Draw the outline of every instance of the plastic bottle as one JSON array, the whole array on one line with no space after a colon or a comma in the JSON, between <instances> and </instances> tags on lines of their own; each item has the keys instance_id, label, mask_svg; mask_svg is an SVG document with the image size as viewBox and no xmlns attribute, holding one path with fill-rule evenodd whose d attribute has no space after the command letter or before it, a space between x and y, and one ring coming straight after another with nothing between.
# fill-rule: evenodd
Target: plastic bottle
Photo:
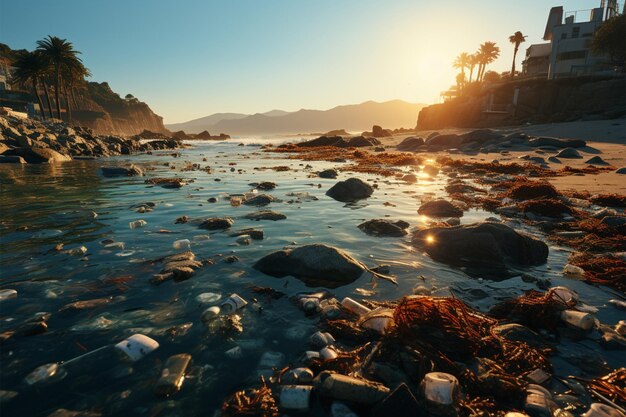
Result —
<instances>
[{"instance_id":1,"label":"plastic bottle","mask_svg":"<svg viewBox=\"0 0 626 417\"><path fill-rule=\"evenodd\" d=\"M319 356L324 360L329 360L336 359L338 356L336 350L331 347L325 347L319 351Z\"/></svg>"},{"instance_id":2,"label":"plastic bottle","mask_svg":"<svg viewBox=\"0 0 626 417\"><path fill-rule=\"evenodd\" d=\"M351 312L357 315L362 315L367 313L371 311L369 308L363 305L348 297L346 297L341 301L341 305L346 309Z\"/></svg>"},{"instance_id":3,"label":"plastic bottle","mask_svg":"<svg viewBox=\"0 0 626 417\"><path fill-rule=\"evenodd\" d=\"M329 345L335 342L334 337L330 333L326 332L317 331L317 332L310 336L309 341L312 346L321 348Z\"/></svg>"},{"instance_id":4,"label":"plastic bottle","mask_svg":"<svg viewBox=\"0 0 626 417\"><path fill-rule=\"evenodd\" d=\"M62 368L56 363L52 363L48 364L45 364L38 367L25 377L24 381L29 385L33 385L51 381L54 379L62 379L64 376L64 372Z\"/></svg>"},{"instance_id":5,"label":"plastic bottle","mask_svg":"<svg viewBox=\"0 0 626 417\"><path fill-rule=\"evenodd\" d=\"M452 375L441 372L433 372L425 375L421 385L421 390L423 393L425 400L435 406L450 406L455 403L458 395L458 380Z\"/></svg>"},{"instance_id":6,"label":"plastic bottle","mask_svg":"<svg viewBox=\"0 0 626 417\"><path fill-rule=\"evenodd\" d=\"M355 378L344 375L332 373L325 371L319 375L318 385L323 394L332 398L362 404L374 404L380 402L389 395L390 390L382 384Z\"/></svg>"},{"instance_id":7,"label":"plastic bottle","mask_svg":"<svg viewBox=\"0 0 626 417\"><path fill-rule=\"evenodd\" d=\"M588 411L581 416L586 417L623 417L623 415L615 408L605 404L599 403L592 403Z\"/></svg>"},{"instance_id":8,"label":"plastic bottle","mask_svg":"<svg viewBox=\"0 0 626 417\"><path fill-rule=\"evenodd\" d=\"M4 290L0 290L0 302L3 301L17 297L17 291L13 289L2 289Z\"/></svg>"},{"instance_id":9,"label":"plastic bottle","mask_svg":"<svg viewBox=\"0 0 626 417\"><path fill-rule=\"evenodd\" d=\"M232 314L238 310L244 307L249 303L237 294L234 293L229 296L221 306L221 311L225 314Z\"/></svg>"},{"instance_id":10,"label":"plastic bottle","mask_svg":"<svg viewBox=\"0 0 626 417\"><path fill-rule=\"evenodd\" d=\"M191 246L191 242L188 240L190 239L180 239L182 240L177 240L173 242L173 248L177 250L190 249Z\"/></svg>"},{"instance_id":11,"label":"plastic bottle","mask_svg":"<svg viewBox=\"0 0 626 417\"><path fill-rule=\"evenodd\" d=\"M161 376L157 383L155 392L158 397L166 397L174 394L179 391L184 381L185 372L192 357L188 354L178 354L170 357L167 360L162 371Z\"/></svg>"},{"instance_id":12,"label":"plastic bottle","mask_svg":"<svg viewBox=\"0 0 626 417\"><path fill-rule=\"evenodd\" d=\"M585 272L582 268L570 264L566 264L563 271L564 275L566 275L573 278L584 278L585 274Z\"/></svg>"},{"instance_id":13,"label":"plastic bottle","mask_svg":"<svg viewBox=\"0 0 626 417\"><path fill-rule=\"evenodd\" d=\"M595 324L595 318L591 314L578 311L574 310L565 310L561 312L561 319L569 325L582 330L587 331L593 328Z\"/></svg>"},{"instance_id":14,"label":"plastic bottle","mask_svg":"<svg viewBox=\"0 0 626 417\"><path fill-rule=\"evenodd\" d=\"M144 220L138 220L130 222L129 221L129 225L130 229L140 228L145 226L148 223Z\"/></svg>"},{"instance_id":15,"label":"plastic bottle","mask_svg":"<svg viewBox=\"0 0 626 417\"><path fill-rule=\"evenodd\" d=\"M303 412L309 411L312 391L313 387L304 385L286 385L282 387L279 398L280 406L281 409Z\"/></svg>"}]
</instances>

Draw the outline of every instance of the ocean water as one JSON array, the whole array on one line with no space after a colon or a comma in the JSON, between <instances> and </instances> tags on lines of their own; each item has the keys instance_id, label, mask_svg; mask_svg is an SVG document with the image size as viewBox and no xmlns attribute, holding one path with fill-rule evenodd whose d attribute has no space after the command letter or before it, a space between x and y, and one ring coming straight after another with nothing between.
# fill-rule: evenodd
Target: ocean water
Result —
<instances>
[{"instance_id":1,"label":"ocean water","mask_svg":"<svg viewBox=\"0 0 626 417\"><path fill-rule=\"evenodd\" d=\"M413 286L424 285L440 295L454 294L476 308L486 310L496 302L535 287L517 277L497 283L468 277L462 270L437 263L410 245L410 238L381 238L365 235L356 225L373 218L402 219L416 227L432 221L416 213L422 199L445 195L446 176L421 177L417 184L407 184L391 178L342 172L337 180L317 178L315 172L339 164L285 159L279 154L261 152L259 143L281 143L286 138L253 138L214 142L194 141L175 158L170 152L71 162L55 165L0 166L2 221L0 225L0 289L17 289L18 297L0 302L0 332L10 331L41 312L51 313L46 334L23 337L16 336L0 346L1 390L18 391L18 396L0 406L9 415L47 415L58 408L99 410L108 415L212 415L228 394L256 383L256 368L262 353L270 351L285 354L285 364L293 363L307 347L307 339L315 330L316 318L307 316L288 298L300 292L317 290L292 277L277 279L253 270L253 263L266 254L290 245L323 243L343 248L369 267L388 264L399 285L373 280L367 273L353 283L330 291L339 299L346 296L379 300L397 299L411 293ZM39 365L67 361L103 346L114 344L135 333L145 334L160 342L159 350L129 366L108 355L96 360L77 361L62 380L30 386L23 379ZM551 246L548 264L521 271L579 291L584 302L598 308L597 318L613 325L621 316L606 301L614 296L610 290L562 277L569 249ZM242 313L243 333L227 338L211 333L200 320L202 312L235 292L249 301L256 296L263 310L262 314L248 307ZM199 259L213 259L216 263L199 269L190 280L152 285L148 280L161 269L161 264L149 262L181 251L173 249L173 241L189 238L192 250ZM250 182L274 181L278 188L266 192L282 200L265 207L286 214L287 220L254 222L242 217L258 208L230 205L227 195L251 191ZM153 390L166 358L179 352L192 354L191 370L180 392L167 400L156 398ZM340 203L324 195L335 182L355 176L378 186L372 197L353 204ZM199 219L226 216L234 218L233 230L254 227L264 230L265 239L241 246L226 232L208 232L197 227ZM146 169L146 177L103 178L99 167L135 163ZM114 297L108 305L71 314L58 312L67 303L103 297ZM180 189L168 189L143 183L151 177L183 177L191 182ZM277 301L253 294L251 286L271 287L288 295ZM495 214L471 209L461 219L462 224L477 222ZM559 360L554 366L564 373L580 373L570 362ZM60 242L66 251L85 246L85 255L72 255L52 250ZM202 293L213 293L221 299L204 305L196 298ZM134 207L147 201L155 204L153 212L138 213ZM602 353L612 368L620 365L619 354ZM514 221L507 224L545 239L539 232ZM123 243L123 248L104 248L104 238ZM224 352L239 346L243 355L233 360ZM181 171L190 162L212 170ZM573 351L594 351L594 346L572 344ZM130 229L129 222L142 219L148 223L142 228ZM176 218L186 215L193 221L175 225ZM226 263L223 258L235 254L239 262ZM193 236L210 234L209 240L196 241ZM274 171L275 166L289 166L289 171ZM419 172L420 167L406 167L405 172ZM217 203L206 201L215 196Z\"/></svg>"}]
</instances>

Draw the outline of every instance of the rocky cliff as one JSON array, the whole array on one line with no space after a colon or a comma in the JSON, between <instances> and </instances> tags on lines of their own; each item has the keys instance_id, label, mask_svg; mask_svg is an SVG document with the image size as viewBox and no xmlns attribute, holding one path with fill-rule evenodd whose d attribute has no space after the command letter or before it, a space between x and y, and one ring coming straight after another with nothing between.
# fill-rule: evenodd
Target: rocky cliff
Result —
<instances>
[{"instance_id":1,"label":"rocky cliff","mask_svg":"<svg viewBox=\"0 0 626 417\"><path fill-rule=\"evenodd\" d=\"M419 114L416 128L421 130L440 129L447 127L487 127L503 125L513 125L527 123L546 123L585 120L611 119L623 116L626 112L626 78L577 77L554 80L533 80L508 82L483 88L480 93L467 97L458 98L445 103L429 106L422 109ZM516 89L518 96L517 104L513 104Z\"/></svg>"},{"instance_id":2,"label":"rocky cliff","mask_svg":"<svg viewBox=\"0 0 626 417\"><path fill-rule=\"evenodd\" d=\"M76 106L79 110L72 111L73 122L82 126L88 127L98 134L111 134L129 136L138 134L145 130L166 134L170 132L164 127L162 117L155 114L146 103L140 101L135 98L124 99L114 92L106 82L101 83L89 82L83 90L76 95Z\"/></svg>"}]
</instances>

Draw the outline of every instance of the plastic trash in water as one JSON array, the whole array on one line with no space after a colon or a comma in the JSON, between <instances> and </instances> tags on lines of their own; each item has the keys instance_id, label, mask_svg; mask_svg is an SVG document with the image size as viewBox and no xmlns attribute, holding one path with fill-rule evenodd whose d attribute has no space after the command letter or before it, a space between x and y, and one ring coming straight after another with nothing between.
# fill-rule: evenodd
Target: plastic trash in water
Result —
<instances>
[{"instance_id":1,"label":"plastic trash in water","mask_svg":"<svg viewBox=\"0 0 626 417\"><path fill-rule=\"evenodd\" d=\"M579 296L576 292L565 287L560 286L558 287L554 287L549 290L552 291L552 298L562 301L569 305L573 305L577 304L579 300Z\"/></svg>"},{"instance_id":2,"label":"plastic trash in water","mask_svg":"<svg viewBox=\"0 0 626 417\"><path fill-rule=\"evenodd\" d=\"M570 264L566 264L563 271L564 275L566 275L573 278L584 278L585 274L585 270L579 267Z\"/></svg>"},{"instance_id":3,"label":"plastic trash in water","mask_svg":"<svg viewBox=\"0 0 626 417\"><path fill-rule=\"evenodd\" d=\"M217 293L207 292L206 293L202 293L195 297L196 301L202 304L208 304L216 302L221 299L221 294Z\"/></svg>"},{"instance_id":4,"label":"plastic trash in water","mask_svg":"<svg viewBox=\"0 0 626 417\"><path fill-rule=\"evenodd\" d=\"M240 309L244 307L249 303L237 294L233 292L225 301L221 306L221 311L225 314L231 314Z\"/></svg>"},{"instance_id":5,"label":"plastic trash in water","mask_svg":"<svg viewBox=\"0 0 626 417\"><path fill-rule=\"evenodd\" d=\"M307 312L311 313L319 311L321 308L319 299L315 298L301 298L300 301L302 308L305 312Z\"/></svg>"},{"instance_id":6,"label":"plastic trash in water","mask_svg":"<svg viewBox=\"0 0 626 417\"><path fill-rule=\"evenodd\" d=\"M17 297L17 291L13 289L2 289L4 290L0 290L0 302L3 301Z\"/></svg>"},{"instance_id":7,"label":"plastic trash in water","mask_svg":"<svg viewBox=\"0 0 626 417\"><path fill-rule=\"evenodd\" d=\"M119 249L123 250L125 247L125 243L123 242L114 242L104 245L105 248L110 249Z\"/></svg>"},{"instance_id":8,"label":"plastic trash in water","mask_svg":"<svg viewBox=\"0 0 626 417\"><path fill-rule=\"evenodd\" d=\"M348 297L346 297L341 301L341 305L346 309L351 312L357 315L362 315L367 313L371 311L369 308Z\"/></svg>"},{"instance_id":9,"label":"plastic trash in water","mask_svg":"<svg viewBox=\"0 0 626 417\"><path fill-rule=\"evenodd\" d=\"M84 246L79 246L81 247L70 249L63 252L67 254L69 255L76 256L84 255L87 253L88 249Z\"/></svg>"},{"instance_id":10,"label":"plastic trash in water","mask_svg":"<svg viewBox=\"0 0 626 417\"><path fill-rule=\"evenodd\" d=\"M144 220L138 220L130 222L129 221L129 225L130 229L140 228L145 226L148 223Z\"/></svg>"},{"instance_id":11,"label":"plastic trash in water","mask_svg":"<svg viewBox=\"0 0 626 417\"><path fill-rule=\"evenodd\" d=\"M319 355L323 360L327 360L336 359L338 356L336 350L331 347L327 346L319 351Z\"/></svg>"},{"instance_id":12,"label":"plastic trash in water","mask_svg":"<svg viewBox=\"0 0 626 417\"><path fill-rule=\"evenodd\" d=\"M620 320L615 326L615 330L618 334L622 336L626 336L626 320Z\"/></svg>"},{"instance_id":13,"label":"plastic trash in water","mask_svg":"<svg viewBox=\"0 0 626 417\"><path fill-rule=\"evenodd\" d=\"M310 336L309 341L311 345L318 348L322 348L330 345L335 342L334 338L330 333L326 332L317 331L317 332Z\"/></svg>"},{"instance_id":14,"label":"plastic trash in water","mask_svg":"<svg viewBox=\"0 0 626 417\"><path fill-rule=\"evenodd\" d=\"M316 379L318 386L323 394L332 398L362 404L375 404L386 398L390 394L390 389L381 384L344 375L323 371Z\"/></svg>"},{"instance_id":15,"label":"plastic trash in water","mask_svg":"<svg viewBox=\"0 0 626 417\"><path fill-rule=\"evenodd\" d=\"M135 334L115 345L115 348L126 355L131 361L135 362L141 359L155 350L159 347L159 343L147 336L140 334Z\"/></svg>"},{"instance_id":16,"label":"plastic trash in water","mask_svg":"<svg viewBox=\"0 0 626 417\"><path fill-rule=\"evenodd\" d=\"M565 310L561 312L561 318L564 322L573 327L583 330L587 331L593 328L595 324L595 318L591 314L579 311L573 310Z\"/></svg>"},{"instance_id":17,"label":"plastic trash in water","mask_svg":"<svg viewBox=\"0 0 626 417\"><path fill-rule=\"evenodd\" d=\"M210 236L206 234L201 234L203 235L196 235L192 237L192 239L194 242L205 241L210 239Z\"/></svg>"},{"instance_id":18,"label":"plastic trash in water","mask_svg":"<svg viewBox=\"0 0 626 417\"><path fill-rule=\"evenodd\" d=\"M263 354L260 359L257 368L257 372L258 376L263 376L269 378L274 372L274 370L282 368L284 364L285 360L285 355L279 352L268 351Z\"/></svg>"},{"instance_id":19,"label":"plastic trash in water","mask_svg":"<svg viewBox=\"0 0 626 417\"><path fill-rule=\"evenodd\" d=\"M381 334L384 334L389 327L393 324L393 310L389 309L380 308L371 311L361 316L360 322L362 327L371 329L376 331Z\"/></svg>"},{"instance_id":20,"label":"plastic trash in water","mask_svg":"<svg viewBox=\"0 0 626 417\"><path fill-rule=\"evenodd\" d=\"M284 373L280 378L281 384L309 384L313 381L314 375L312 370L308 368L302 367L292 369Z\"/></svg>"},{"instance_id":21,"label":"plastic trash in water","mask_svg":"<svg viewBox=\"0 0 626 417\"><path fill-rule=\"evenodd\" d=\"M179 391L184 381L186 370L191 359L190 354L177 354L168 358L164 366L159 379L156 385L155 394L160 397L167 397L172 395Z\"/></svg>"},{"instance_id":22,"label":"plastic trash in water","mask_svg":"<svg viewBox=\"0 0 626 417\"><path fill-rule=\"evenodd\" d=\"M619 413L621 412L615 408L605 404L599 403L592 403L588 411L581 416L586 417L623 417L623 414Z\"/></svg>"},{"instance_id":23,"label":"plastic trash in water","mask_svg":"<svg viewBox=\"0 0 626 417\"><path fill-rule=\"evenodd\" d=\"M243 357L243 352L241 348L242 347L237 346L235 347L230 349L225 352L225 355L229 358L234 360L235 359L239 359Z\"/></svg>"},{"instance_id":24,"label":"plastic trash in water","mask_svg":"<svg viewBox=\"0 0 626 417\"><path fill-rule=\"evenodd\" d=\"M307 364L314 360L319 359L321 357L319 352L315 351L305 351L301 358L300 357L300 362Z\"/></svg>"},{"instance_id":25,"label":"plastic trash in water","mask_svg":"<svg viewBox=\"0 0 626 417\"><path fill-rule=\"evenodd\" d=\"M201 316L201 321L202 319L203 323L207 323L215 319L219 316L220 312L220 307L216 306L213 306L208 308L203 312Z\"/></svg>"},{"instance_id":26,"label":"plastic trash in water","mask_svg":"<svg viewBox=\"0 0 626 417\"><path fill-rule=\"evenodd\" d=\"M55 379L61 379L64 375L64 370L56 363L48 363L50 364L45 364L38 367L33 371L25 377L24 381L29 385L33 385L45 382L49 382Z\"/></svg>"},{"instance_id":27,"label":"plastic trash in water","mask_svg":"<svg viewBox=\"0 0 626 417\"><path fill-rule=\"evenodd\" d=\"M189 239L180 239L182 240L177 240L173 242L173 248L177 250L183 250L190 249L191 245L191 241L190 243Z\"/></svg>"},{"instance_id":28,"label":"plastic trash in water","mask_svg":"<svg viewBox=\"0 0 626 417\"><path fill-rule=\"evenodd\" d=\"M334 299L330 300L324 300L320 302L320 308L321 312L326 318L331 319L336 319L341 315L341 311L339 307L338 302Z\"/></svg>"},{"instance_id":29,"label":"plastic trash in water","mask_svg":"<svg viewBox=\"0 0 626 417\"><path fill-rule=\"evenodd\" d=\"M452 375L441 372L433 372L426 374L421 384L421 390L426 401L436 406L452 406L456 401L458 394L458 380Z\"/></svg>"},{"instance_id":30,"label":"plastic trash in water","mask_svg":"<svg viewBox=\"0 0 626 417\"><path fill-rule=\"evenodd\" d=\"M311 396L313 387L305 385L284 385L281 390L279 398L279 401L281 409L298 411L303 412L308 411L310 407Z\"/></svg>"}]
</instances>

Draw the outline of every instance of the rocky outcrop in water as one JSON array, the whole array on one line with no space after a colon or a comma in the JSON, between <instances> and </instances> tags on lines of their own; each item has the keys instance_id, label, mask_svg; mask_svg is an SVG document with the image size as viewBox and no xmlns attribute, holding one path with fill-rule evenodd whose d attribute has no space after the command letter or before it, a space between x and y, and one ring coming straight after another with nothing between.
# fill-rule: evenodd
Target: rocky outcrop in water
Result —
<instances>
[{"instance_id":1,"label":"rocky outcrop in water","mask_svg":"<svg viewBox=\"0 0 626 417\"><path fill-rule=\"evenodd\" d=\"M61 122L40 122L29 119L22 119L10 116L0 116L0 163L52 163L69 161L76 157L103 157L166 149L173 149L183 146L180 142L174 139L162 139L146 142L109 135L95 135L90 129L82 127L71 127Z\"/></svg>"},{"instance_id":2,"label":"rocky outcrop in water","mask_svg":"<svg viewBox=\"0 0 626 417\"><path fill-rule=\"evenodd\" d=\"M345 202L349 202L370 197L374 190L370 185L357 178L350 178L348 179L337 183L326 192L326 195L338 201Z\"/></svg>"}]
</instances>

